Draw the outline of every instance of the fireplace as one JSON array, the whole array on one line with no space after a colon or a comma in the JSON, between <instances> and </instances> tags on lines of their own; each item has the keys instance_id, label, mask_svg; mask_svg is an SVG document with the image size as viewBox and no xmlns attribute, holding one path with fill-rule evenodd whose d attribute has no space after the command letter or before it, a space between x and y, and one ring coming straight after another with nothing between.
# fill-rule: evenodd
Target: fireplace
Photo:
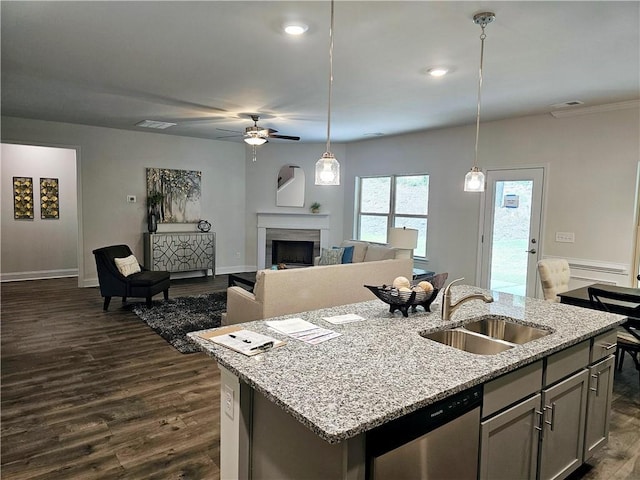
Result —
<instances>
[{"instance_id":1,"label":"fireplace","mask_svg":"<svg viewBox=\"0 0 640 480\"><path fill-rule=\"evenodd\" d=\"M312 241L272 240L272 265L283 263L289 266L313 266L314 242Z\"/></svg>"},{"instance_id":2,"label":"fireplace","mask_svg":"<svg viewBox=\"0 0 640 480\"><path fill-rule=\"evenodd\" d=\"M321 248L328 248L330 218L328 214L315 214L275 212L258 212L257 217L257 269L268 268L273 265L272 261L273 255L273 240L313 242L313 254L309 264L313 264L313 258L320 255Z\"/></svg>"}]
</instances>

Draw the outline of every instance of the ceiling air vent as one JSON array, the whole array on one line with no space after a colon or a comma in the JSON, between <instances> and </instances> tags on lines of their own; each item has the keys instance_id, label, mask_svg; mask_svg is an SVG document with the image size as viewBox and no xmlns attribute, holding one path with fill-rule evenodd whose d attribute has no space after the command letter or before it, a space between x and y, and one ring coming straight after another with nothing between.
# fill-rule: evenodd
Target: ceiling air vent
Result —
<instances>
[{"instance_id":1,"label":"ceiling air vent","mask_svg":"<svg viewBox=\"0 0 640 480\"><path fill-rule=\"evenodd\" d=\"M144 120L140 122L135 125L143 128L160 129L164 129L177 125L176 123L163 122L159 121L148 120Z\"/></svg>"},{"instance_id":2,"label":"ceiling air vent","mask_svg":"<svg viewBox=\"0 0 640 480\"><path fill-rule=\"evenodd\" d=\"M584 102L576 100L572 101L570 101L554 104L550 106L553 108L564 108L577 106L585 104L584 103Z\"/></svg>"}]
</instances>

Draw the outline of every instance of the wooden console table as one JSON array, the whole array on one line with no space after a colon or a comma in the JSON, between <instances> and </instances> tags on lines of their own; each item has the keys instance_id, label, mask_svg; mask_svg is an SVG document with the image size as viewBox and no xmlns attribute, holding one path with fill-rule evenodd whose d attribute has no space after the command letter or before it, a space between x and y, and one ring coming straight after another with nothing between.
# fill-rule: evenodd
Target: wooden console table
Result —
<instances>
[{"instance_id":1,"label":"wooden console table","mask_svg":"<svg viewBox=\"0 0 640 480\"><path fill-rule=\"evenodd\" d=\"M171 272L178 272L200 270L204 270L207 277L209 268L215 277L215 233L183 232L172 232L168 233L144 233L144 266L150 270L163 270Z\"/></svg>"}]
</instances>

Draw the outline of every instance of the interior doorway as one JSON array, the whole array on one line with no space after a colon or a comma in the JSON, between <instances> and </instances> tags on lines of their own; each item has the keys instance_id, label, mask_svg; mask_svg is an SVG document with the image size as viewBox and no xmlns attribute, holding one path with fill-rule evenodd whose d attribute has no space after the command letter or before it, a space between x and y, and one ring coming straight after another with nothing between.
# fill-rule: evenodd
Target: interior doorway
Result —
<instances>
[{"instance_id":1,"label":"interior doorway","mask_svg":"<svg viewBox=\"0 0 640 480\"><path fill-rule=\"evenodd\" d=\"M481 244L480 277L480 286L496 291L531 297L536 296L537 282L537 264L540 254L539 248L544 176L544 167L487 171L487 187L484 195L480 239Z\"/></svg>"}]
</instances>

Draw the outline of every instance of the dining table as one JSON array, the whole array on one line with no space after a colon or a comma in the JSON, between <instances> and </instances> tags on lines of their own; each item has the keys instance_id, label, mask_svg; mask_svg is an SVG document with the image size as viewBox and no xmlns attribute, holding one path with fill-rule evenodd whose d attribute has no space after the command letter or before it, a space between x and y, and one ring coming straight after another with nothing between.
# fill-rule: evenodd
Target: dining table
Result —
<instances>
[{"instance_id":1,"label":"dining table","mask_svg":"<svg viewBox=\"0 0 640 480\"><path fill-rule=\"evenodd\" d=\"M628 297L628 302L637 304L640 297L640 288L636 288L600 283L596 283L585 286L557 294L560 299L560 303L572 305L587 308L594 308L590 301L588 289L592 287L620 294L624 297ZM618 302L606 299L605 303L610 312L625 315L630 315L631 309L629 305L622 302Z\"/></svg>"}]
</instances>

